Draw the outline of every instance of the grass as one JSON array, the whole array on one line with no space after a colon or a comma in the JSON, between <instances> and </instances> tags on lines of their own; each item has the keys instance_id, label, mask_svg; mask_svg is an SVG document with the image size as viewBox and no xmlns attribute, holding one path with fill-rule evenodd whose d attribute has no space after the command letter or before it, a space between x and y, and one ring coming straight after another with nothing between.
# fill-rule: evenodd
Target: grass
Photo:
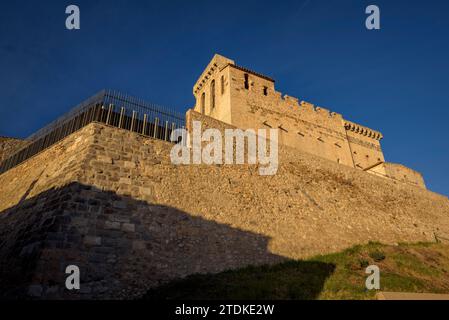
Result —
<instances>
[{"instance_id":1,"label":"grass","mask_svg":"<svg viewBox=\"0 0 449 320\"><path fill-rule=\"evenodd\" d=\"M366 245L353 247L341 252L332 254L319 256L306 260L291 261L271 266L246 267L242 269L224 272L217 274L193 275L183 279L174 281L149 291L144 298L149 299L222 299L230 300L247 299L280 299L284 300L309 299L373 299L377 291L369 291L365 289L365 281L368 276L365 272L366 266L376 264L380 269L381 291L408 292L449 293L449 245L437 243L400 244L396 246L385 245L378 243L370 243Z\"/></svg>"}]
</instances>

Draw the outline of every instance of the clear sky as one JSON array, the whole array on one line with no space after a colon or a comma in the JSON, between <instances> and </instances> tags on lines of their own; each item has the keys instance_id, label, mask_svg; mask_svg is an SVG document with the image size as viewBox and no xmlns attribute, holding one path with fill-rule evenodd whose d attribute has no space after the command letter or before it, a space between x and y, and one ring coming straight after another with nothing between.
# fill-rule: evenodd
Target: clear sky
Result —
<instances>
[{"instance_id":1,"label":"clear sky","mask_svg":"<svg viewBox=\"0 0 449 320\"><path fill-rule=\"evenodd\" d=\"M104 88L116 89L155 103L185 111L194 104L192 86L215 52L234 59L238 64L275 78L277 90L342 114L346 118L380 131L385 135L382 144L387 161L401 163L421 172L430 190L449 195L448 163L449 155L449 1L363 0L241 1L106 1L81 0L63 1L16 1L1 2L0 9L0 135L26 137L89 96ZM381 31L368 31L365 27L365 8L370 4L379 5L381 12ZM81 13L81 30L70 31L65 28L65 7L71 4L79 5Z\"/></svg>"}]
</instances>

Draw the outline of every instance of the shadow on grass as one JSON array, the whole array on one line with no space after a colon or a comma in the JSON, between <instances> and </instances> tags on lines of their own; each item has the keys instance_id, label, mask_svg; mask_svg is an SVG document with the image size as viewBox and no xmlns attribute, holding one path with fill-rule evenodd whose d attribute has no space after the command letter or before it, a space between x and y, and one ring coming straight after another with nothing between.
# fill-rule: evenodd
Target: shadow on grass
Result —
<instances>
[{"instance_id":1,"label":"shadow on grass","mask_svg":"<svg viewBox=\"0 0 449 320\"><path fill-rule=\"evenodd\" d=\"M327 278L335 271L335 264L313 261L289 261L271 266L266 265L257 267L253 266L233 271L228 271L217 274L193 275L183 279L174 281L162 286L148 291L144 298L148 300L183 299L191 300L202 299L209 299L214 300L219 299L230 300L249 299L286 300L290 299L297 300L310 300L317 299Z\"/></svg>"}]
</instances>

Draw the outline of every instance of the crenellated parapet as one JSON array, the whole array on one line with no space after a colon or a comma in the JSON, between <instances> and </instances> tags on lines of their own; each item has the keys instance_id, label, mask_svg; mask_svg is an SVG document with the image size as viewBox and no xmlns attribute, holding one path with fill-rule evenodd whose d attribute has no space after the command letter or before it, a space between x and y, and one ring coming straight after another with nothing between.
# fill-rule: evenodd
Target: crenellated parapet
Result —
<instances>
[{"instance_id":1,"label":"crenellated parapet","mask_svg":"<svg viewBox=\"0 0 449 320\"><path fill-rule=\"evenodd\" d=\"M219 55L215 55L197 81L193 89L196 100L195 111L241 129L279 128L279 143L310 153L340 164L363 170L385 161L380 142L384 135L380 132L347 120L341 114L328 109L275 90L275 79L236 64L232 60ZM410 173L407 177L414 177Z\"/></svg>"},{"instance_id":2,"label":"crenellated parapet","mask_svg":"<svg viewBox=\"0 0 449 320\"><path fill-rule=\"evenodd\" d=\"M383 137L382 133L378 131L369 128L355 123L350 121L345 120L344 126L346 130L351 131L370 138L380 141Z\"/></svg>"},{"instance_id":3,"label":"crenellated parapet","mask_svg":"<svg viewBox=\"0 0 449 320\"><path fill-rule=\"evenodd\" d=\"M271 108L284 113L287 115L292 116L296 118L312 118L317 120L328 121L340 121L343 119L341 114L337 113L325 108L317 106L309 102L301 100L298 98L287 95L282 95L282 93L275 91L269 104L259 103L260 106ZM253 99L255 104L258 102L257 99ZM262 99L263 102L266 99Z\"/></svg>"},{"instance_id":4,"label":"crenellated parapet","mask_svg":"<svg viewBox=\"0 0 449 320\"><path fill-rule=\"evenodd\" d=\"M316 106L313 104L305 101L301 101L301 107L305 110L309 111L314 112L324 118L342 119L342 115L338 113L332 111L328 109L322 107Z\"/></svg>"}]
</instances>

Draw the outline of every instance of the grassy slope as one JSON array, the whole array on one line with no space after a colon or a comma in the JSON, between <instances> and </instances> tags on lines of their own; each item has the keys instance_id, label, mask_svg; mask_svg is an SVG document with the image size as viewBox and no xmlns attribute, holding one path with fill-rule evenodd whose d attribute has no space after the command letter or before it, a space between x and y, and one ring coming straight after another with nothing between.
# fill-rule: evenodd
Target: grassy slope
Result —
<instances>
[{"instance_id":1,"label":"grassy slope","mask_svg":"<svg viewBox=\"0 0 449 320\"><path fill-rule=\"evenodd\" d=\"M416 244L401 244L397 246L389 246L376 243L351 248L339 253L315 257L304 261L290 261L272 266L249 267L232 271L228 271L213 275L194 275L182 280L175 281L150 291L146 295L145 299L370 299L374 298L376 291L366 291L365 286L366 275L365 270L366 266L374 264L380 268L381 275L380 279L382 291L443 293L449 293L449 245L420 243Z\"/></svg>"}]
</instances>

